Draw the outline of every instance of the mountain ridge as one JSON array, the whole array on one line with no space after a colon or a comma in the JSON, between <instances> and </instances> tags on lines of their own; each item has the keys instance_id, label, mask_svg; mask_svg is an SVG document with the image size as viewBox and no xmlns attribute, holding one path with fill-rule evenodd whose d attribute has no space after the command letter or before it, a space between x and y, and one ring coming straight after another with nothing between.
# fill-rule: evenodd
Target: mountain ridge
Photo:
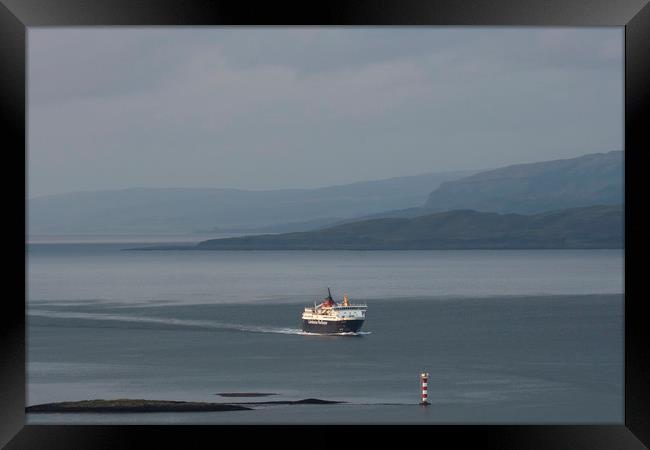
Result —
<instances>
[{"instance_id":1,"label":"mountain ridge","mask_svg":"<svg viewBox=\"0 0 650 450\"><path fill-rule=\"evenodd\" d=\"M603 153L588 154L579 157L524 164L517 164L481 172L460 179L444 182L430 194L424 206L427 210L440 211L456 208L468 208L482 211L503 212L534 213L547 210L587 206L591 204L608 204L623 203L623 187L624 171L622 150Z\"/></svg>"},{"instance_id":2,"label":"mountain ridge","mask_svg":"<svg viewBox=\"0 0 650 450\"><path fill-rule=\"evenodd\" d=\"M288 189L257 191L228 188L132 188L110 191L90 191L35 197L28 201L29 234L186 233L206 232L215 233L282 233L324 229L336 225L386 217L412 218L438 212L462 209L491 212L531 214L546 211L595 205L624 203L623 151L612 151L556 160L511 165L483 171L454 171L359 182L313 189Z\"/></svg>"},{"instance_id":3,"label":"mountain ridge","mask_svg":"<svg viewBox=\"0 0 650 450\"><path fill-rule=\"evenodd\" d=\"M602 204L616 204L623 203L624 191L623 151L610 152L587 154L578 157L511 165L479 172L469 176L441 183L439 187L430 193L426 203L421 206L384 211L367 215L352 219L344 219L334 224L350 223L355 221L386 217L401 218L413 218L433 213L458 209L468 209L487 212L512 212L526 214L575 207L581 207ZM528 172L528 179L531 171L542 177L557 168L582 166L583 171L589 170L584 163L592 164L592 169L585 178L594 178L605 187L599 191L585 186L583 173L582 186L568 173L552 173L550 178L571 184L573 178L574 192L554 192L548 189L549 180L540 181L536 179L524 181L523 185L545 187L533 196L526 197L521 191L509 197L503 192L495 194L493 186L489 186L490 182L500 183L510 178L527 178L523 173ZM593 170L594 161L601 174ZM608 176L602 177L603 169ZM500 196L499 201L494 200Z\"/></svg>"}]
</instances>

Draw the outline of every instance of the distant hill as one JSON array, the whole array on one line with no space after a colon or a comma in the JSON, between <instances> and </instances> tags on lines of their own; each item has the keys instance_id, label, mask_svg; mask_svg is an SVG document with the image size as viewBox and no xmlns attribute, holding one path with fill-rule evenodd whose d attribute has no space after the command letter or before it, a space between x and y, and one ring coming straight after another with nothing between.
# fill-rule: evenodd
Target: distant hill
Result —
<instances>
[{"instance_id":1,"label":"distant hill","mask_svg":"<svg viewBox=\"0 0 650 450\"><path fill-rule=\"evenodd\" d=\"M453 209L471 209L482 211L526 214L559 209L602 204L622 204L624 196L624 156L622 151L614 151L606 153L590 154L575 158L527 164L520 164L483 172L459 179L445 182L430 194L424 207L428 211L445 211Z\"/></svg>"},{"instance_id":2,"label":"distant hill","mask_svg":"<svg viewBox=\"0 0 650 450\"><path fill-rule=\"evenodd\" d=\"M604 205L560 210L530 215L489 213L470 210L456 210L412 218L387 218L359 221L314 231L208 240L198 244L197 249L206 250L396 250L427 249L493 249L560 248L623 248L623 207L619 205Z\"/></svg>"},{"instance_id":3,"label":"distant hill","mask_svg":"<svg viewBox=\"0 0 650 450\"><path fill-rule=\"evenodd\" d=\"M349 219L329 223L335 225L377 218L413 218L437 212L459 209L471 209L476 211L527 214L558 209L607 204L622 204L624 196L624 155L620 150L606 153L590 154L575 158L517 165L482 172L442 183L438 188L431 192L426 202L420 206L383 211Z\"/></svg>"},{"instance_id":4,"label":"distant hill","mask_svg":"<svg viewBox=\"0 0 650 450\"><path fill-rule=\"evenodd\" d=\"M349 217L355 217L390 209L422 205L429 193L443 182L462 177L474 172L456 171L362 182L316 189L292 189L261 191L225 189L138 188L108 191L80 192L31 198L28 202L28 222L30 234L115 233L183 233L219 229L236 230L240 229L284 231L315 228Z\"/></svg>"},{"instance_id":5,"label":"distant hill","mask_svg":"<svg viewBox=\"0 0 650 450\"><path fill-rule=\"evenodd\" d=\"M81 192L32 198L28 202L29 234L91 234L190 233L200 231L238 233L255 233L307 231L374 218L412 218L438 212L462 209L489 212L529 214L546 211L605 204L622 204L624 197L624 154L620 151L591 154L575 158L516 165L481 172L457 171L371 181L314 189L291 189L264 191L251 191L231 189L170 189L137 188L111 191Z\"/></svg>"}]
</instances>

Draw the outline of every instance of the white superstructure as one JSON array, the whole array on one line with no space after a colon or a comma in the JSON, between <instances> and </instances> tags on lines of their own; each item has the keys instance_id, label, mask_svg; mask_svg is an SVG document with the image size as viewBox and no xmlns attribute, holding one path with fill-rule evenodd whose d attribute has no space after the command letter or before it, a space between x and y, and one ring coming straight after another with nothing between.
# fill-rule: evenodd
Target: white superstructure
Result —
<instances>
[{"instance_id":1,"label":"white superstructure","mask_svg":"<svg viewBox=\"0 0 650 450\"><path fill-rule=\"evenodd\" d=\"M302 316L303 331L314 333L337 334L356 333L361 327L366 317L367 304L351 304L345 295L342 303L338 303L333 300L328 288L328 297L321 303L312 307L305 307Z\"/></svg>"}]
</instances>

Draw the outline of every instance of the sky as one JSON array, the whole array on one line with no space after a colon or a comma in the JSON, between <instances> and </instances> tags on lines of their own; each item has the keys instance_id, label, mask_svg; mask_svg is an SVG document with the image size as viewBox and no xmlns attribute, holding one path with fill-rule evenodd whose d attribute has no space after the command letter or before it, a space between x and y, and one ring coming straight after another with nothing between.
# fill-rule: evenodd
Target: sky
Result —
<instances>
[{"instance_id":1,"label":"sky","mask_svg":"<svg viewBox=\"0 0 650 450\"><path fill-rule=\"evenodd\" d=\"M78 191L152 187L207 187L253 189L308 188L443 171L484 169L623 149L623 28L453 27L181 27L28 28L28 197Z\"/></svg>"}]
</instances>

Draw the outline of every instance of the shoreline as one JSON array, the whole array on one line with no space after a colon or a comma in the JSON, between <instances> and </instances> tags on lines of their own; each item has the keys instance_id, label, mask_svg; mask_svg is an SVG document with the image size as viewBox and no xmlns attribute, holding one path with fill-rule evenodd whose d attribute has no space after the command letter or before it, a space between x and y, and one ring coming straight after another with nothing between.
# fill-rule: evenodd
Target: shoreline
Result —
<instances>
[{"instance_id":1,"label":"shoreline","mask_svg":"<svg viewBox=\"0 0 650 450\"><path fill-rule=\"evenodd\" d=\"M195 246L158 246L124 248L119 251L223 251L249 252L297 251L314 251L318 252L339 251L370 252L389 251L478 251L482 250L493 251L540 250L624 250L626 247L617 245L607 246L494 246L437 246L414 248L397 246L373 247L354 246L346 247L318 247L314 246L296 247L292 248L288 247L267 248L257 247L233 247L227 248L200 246L198 244Z\"/></svg>"}]
</instances>

